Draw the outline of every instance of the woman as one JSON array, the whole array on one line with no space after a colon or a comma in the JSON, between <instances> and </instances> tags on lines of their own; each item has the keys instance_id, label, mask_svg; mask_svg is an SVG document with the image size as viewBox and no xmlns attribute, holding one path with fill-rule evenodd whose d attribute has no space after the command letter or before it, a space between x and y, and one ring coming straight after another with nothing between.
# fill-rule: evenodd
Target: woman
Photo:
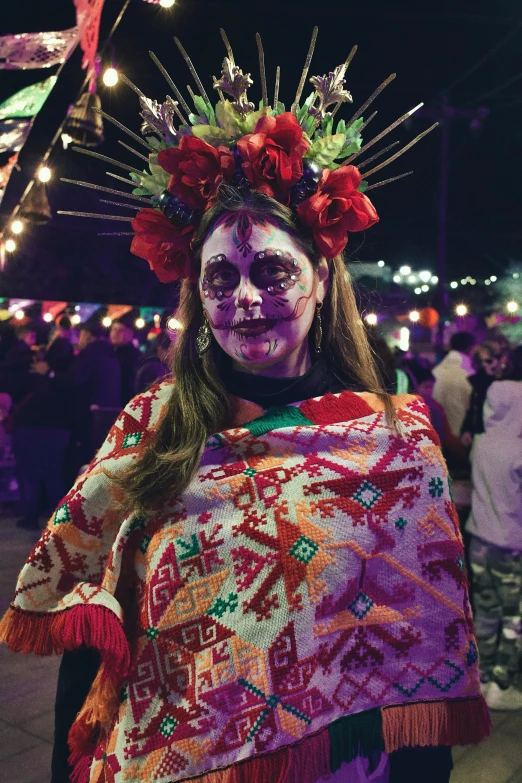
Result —
<instances>
[{"instance_id":1,"label":"woman","mask_svg":"<svg viewBox=\"0 0 522 783\"><path fill-rule=\"evenodd\" d=\"M222 99L216 108L217 125L198 123L160 151L156 161L170 177L157 207L142 209L133 221L133 252L144 256L162 280L184 279L173 377L129 402L91 466L60 505L20 576L18 595L2 623L2 636L13 649L43 653L73 649L62 663L57 712L57 743L68 732L74 783L199 780L209 783L340 780L449 781L452 744L478 741L488 732L488 716L480 693L461 542L442 457L424 405L415 397L390 398L380 387L342 255L349 231L365 229L378 219L372 204L360 191L361 177L355 166L330 166L350 135L342 125L335 143L324 110L327 99L287 113L264 109L249 124L243 74L234 63L230 52L217 88L235 95L235 107ZM345 66L337 70L336 100L341 100ZM77 676L84 660L95 681ZM99 651L87 660L82 646ZM240 93L230 81L242 79ZM312 134L316 121L325 132Z\"/></svg>"}]
</instances>

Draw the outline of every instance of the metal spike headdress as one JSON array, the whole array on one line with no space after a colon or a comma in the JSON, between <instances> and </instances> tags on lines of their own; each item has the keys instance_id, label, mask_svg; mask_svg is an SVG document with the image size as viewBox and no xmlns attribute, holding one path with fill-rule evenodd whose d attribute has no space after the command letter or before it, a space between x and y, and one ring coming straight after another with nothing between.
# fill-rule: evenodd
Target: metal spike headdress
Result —
<instances>
[{"instance_id":1,"label":"metal spike headdress","mask_svg":"<svg viewBox=\"0 0 522 783\"><path fill-rule=\"evenodd\" d=\"M244 190L256 190L290 207L302 223L310 228L319 251L329 260L344 250L351 232L365 230L380 219L366 192L411 174L407 172L369 185L368 179L403 154L434 128L436 123L379 164L361 173L362 169L382 157L400 142L396 142L353 166L353 162L423 105L411 109L364 145L361 134L377 112L364 119L363 114L396 74L389 75L349 120L333 121L342 104L353 100L345 85L345 73L358 47L354 46L345 62L326 75L309 78L314 90L301 105L301 100L318 34L315 27L296 95L288 113L279 99L280 71L277 67L273 104L269 103L263 48L259 34L257 38L262 99L257 110L246 94L254 81L237 66L225 31L220 31L227 51L219 78L214 77L213 86L220 98L215 107L210 101L191 60L178 39L174 38L195 82L198 94L187 86L193 110L156 56L149 53L174 94L161 103L146 97L126 76L121 78L139 97L142 122L141 137L104 112L98 112L145 149L146 155L123 142L119 143L148 165L143 170L88 150L76 149L126 171L128 178L107 172L112 177L134 187L131 193L73 180L64 181L148 204L133 216L68 212L64 214L132 222L132 252L146 260L162 282L194 277L189 244L203 212L215 203L222 182ZM135 210L131 203L105 201Z\"/></svg>"}]
</instances>

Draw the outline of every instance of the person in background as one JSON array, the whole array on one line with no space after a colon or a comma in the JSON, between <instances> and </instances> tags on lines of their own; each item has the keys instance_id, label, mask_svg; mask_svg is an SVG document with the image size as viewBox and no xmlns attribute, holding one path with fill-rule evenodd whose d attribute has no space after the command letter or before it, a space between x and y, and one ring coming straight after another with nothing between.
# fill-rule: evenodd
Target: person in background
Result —
<instances>
[{"instance_id":1,"label":"person in background","mask_svg":"<svg viewBox=\"0 0 522 783\"><path fill-rule=\"evenodd\" d=\"M506 380L493 383L488 390L484 407L484 433L475 437L471 454L473 487L471 512L465 529L471 534L470 555L474 597L475 626L480 659L482 690L490 709L507 710L522 710L522 692L514 686L518 670L519 647L522 636L521 602L522 598L522 386L519 382Z\"/></svg>"},{"instance_id":2,"label":"person in background","mask_svg":"<svg viewBox=\"0 0 522 783\"><path fill-rule=\"evenodd\" d=\"M397 364L396 357L384 338L376 336L372 330L367 329L368 339L374 355L377 368L386 392L390 394L403 394L410 393L412 389L412 385L408 374L402 369L397 368Z\"/></svg>"},{"instance_id":3,"label":"person in background","mask_svg":"<svg viewBox=\"0 0 522 783\"><path fill-rule=\"evenodd\" d=\"M75 471L90 461L98 444L93 431L93 409L109 409L115 411L114 419L121 408L121 388L120 365L108 338L107 331L99 321L93 319L81 324L78 344L79 352L72 365L72 378L75 400ZM111 427L112 421L107 428Z\"/></svg>"},{"instance_id":4,"label":"person in background","mask_svg":"<svg viewBox=\"0 0 522 783\"><path fill-rule=\"evenodd\" d=\"M452 432L448 422L443 406L434 399L433 394L435 383L435 377L430 370L419 366L416 370L416 393L422 397L429 409L432 424L439 437L444 454L450 466L454 464L461 465L466 465L467 461L467 451L461 442Z\"/></svg>"},{"instance_id":5,"label":"person in background","mask_svg":"<svg viewBox=\"0 0 522 783\"><path fill-rule=\"evenodd\" d=\"M124 407L135 394L135 386L136 376L140 354L139 350L134 343L135 335L133 318L129 316L125 316L113 322L110 331L110 340L120 367L121 383L121 406Z\"/></svg>"},{"instance_id":6,"label":"person in background","mask_svg":"<svg viewBox=\"0 0 522 783\"><path fill-rule=\"evenodd\" d=\"M151 354L144 359L139 365L137 370L135 384L135 394L139 394L145 391L153 384L163 380L170 375L170 370L168 366L169 360L169 354L173 344L173 340L168 330L163 330L153 341Z\"/></svg>"},{"instance_id":7,"label":"person in background","mask_svg":"<svg viewBox=\"0 0 522 783\"><path fill-rule=\"evenodd\" d=\"M72 324L70 318L64 314L56 319L56 326L45 349L45 361L56 371L67 371L70 367L73 359L74 353L72 342Z\"/></svg>"},{"instance_id":8,"label":"person in background","mask_svg":"<svg viewBox=\"0 0 522 783\"><path fill-rule=\"evenodd\" d=\"M461 429L468 407L472 391L468 378L474 371L471 355L475 344L475 337L469 332L458 332L451 336L450 349L446 357L432 370L436 380L433 395L434 399L441 404L445 411L450 428L454 436L460 437Z\"/></svg>"},{"instance_id":9,"label":"person in background","mask_svg":"<svg viewBox=\"0 0 522 783\"><path fill-rule=\"evenodd\" d=\"M469 406L462 427L461 441L469 448L475 435L484 432L483 413L483 408L488 389L494 381L503 379L510 375L511 369L509 343L504 339L497 339L484 342L478 347L477 354L479 368L476 373L468 378L472 391Z\"/></svg>"}]
</instances>

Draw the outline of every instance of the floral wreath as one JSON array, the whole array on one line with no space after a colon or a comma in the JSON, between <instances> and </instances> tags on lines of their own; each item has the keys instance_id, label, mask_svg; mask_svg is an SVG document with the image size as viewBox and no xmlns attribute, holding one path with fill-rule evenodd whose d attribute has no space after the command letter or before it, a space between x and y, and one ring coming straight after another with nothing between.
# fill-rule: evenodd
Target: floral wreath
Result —
<instances>
[{"instance_id":1,"label":"floral wreath","mask_svg":"<svg viewBox=\"0 0 522 783\"><path fill-rule=\"evenodd\" d=\"M326 75L310 77L314 90L300 106L300 102L317 36L315 28L296 96L289 112L279 100L279 67L277 72L273 103L269 105L261 39L257 36L261 77L262 99L257 110L246 94L254 81L236 65L226 34L221 32L227 51L219 78L214 77L213 86L220 98L214 107L210 101L189 57L179 41L175 41L189 68L200 93L196 94L189 88L194 111L187 103L167 72L152 52L152 58L168 82L177 99L168 96L163 104L148 98L123 75L122 80L139 95L142 121L142 139L105 112L99 112L148 149L148 158L132 148L127 148L148 162L148 168L142 171L80 147L75 150L109 161L130 171L130 180L122 180L135 185L132 195L88 183L74 182L149 203L138 211L134 218L86 213L61 213L131 221L133 232L131 252L145 259L161 282L168 283L180 279L196 279L191 252L191 242L202 215L216 202L220 185L227 182L243 191L256 190L290 207L304 226L311 230L315 244L327 260L344 251L350 233L367 229L379 220L376 210L365 192L406 176L409 172L369 185L367 178L391 163L436 126L430 127L393 155L362 175L360 171L399 143L395 142L355 166L352 161L394 129L422 105L410 110L363 146L362 131L375 116L376 111L364 121L363 113L382 90L396 77L394 73L384 81L348 122L334 118L341 105L352 100L350 92L344 88L346 71L358 47L353 48L345 62Z\"/></svg>"}]
</instances>

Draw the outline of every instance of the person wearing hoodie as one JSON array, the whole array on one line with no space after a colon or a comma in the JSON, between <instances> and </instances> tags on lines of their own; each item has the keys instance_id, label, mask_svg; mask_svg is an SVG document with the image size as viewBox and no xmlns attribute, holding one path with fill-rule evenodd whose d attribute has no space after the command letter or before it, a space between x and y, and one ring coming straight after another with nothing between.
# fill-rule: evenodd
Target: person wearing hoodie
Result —
<instances>
[{"instance_id":1,"label":"person wearing hoodie","mask_svg":"<svg viewBox=\"0 0 522 783\"><path fill-rule=\"evenodd\" d=\"M490 709L509 710L522 710L522 692L515 685L518 671L519 646L522 635L521 603L522 597L522 384L517 381L494 381L488 390L484 407L484 433L475 437L471 454L473 487L471 512L466 527L471 536L470 555L474 597L475 622L481 670L482 690Z\"/></svg>"}]
</instances>

